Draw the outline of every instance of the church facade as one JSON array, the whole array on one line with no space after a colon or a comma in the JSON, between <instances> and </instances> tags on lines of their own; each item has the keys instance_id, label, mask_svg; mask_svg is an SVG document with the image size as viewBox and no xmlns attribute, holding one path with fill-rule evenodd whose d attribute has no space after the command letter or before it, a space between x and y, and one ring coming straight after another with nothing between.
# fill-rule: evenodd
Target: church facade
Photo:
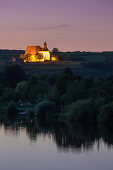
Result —
<instances>
[{"instance_id":1,"label":"church facade","mask_svg":"<svg viewBox=\"0 0 113 170\"><path fill-rule=\"evenodd\" d=\"M50 52L47 47L47 43L45 41L44 46L42 49L40 46L27 46L25 53L25 54L20 55L20 58L24 60L24 62L40 62L49 61L50 59Z\"/></svg>"}]
</instances>

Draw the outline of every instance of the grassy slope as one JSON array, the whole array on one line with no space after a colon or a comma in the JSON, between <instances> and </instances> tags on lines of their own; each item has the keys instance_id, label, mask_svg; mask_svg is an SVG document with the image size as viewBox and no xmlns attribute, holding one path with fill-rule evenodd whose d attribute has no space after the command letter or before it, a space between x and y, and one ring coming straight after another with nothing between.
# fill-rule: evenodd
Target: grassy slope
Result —
<instances>
[{"instance_id":1,"label":"grassy slope","mask_svg":"<svg viewBox=\"0 0 113 170\"><path fill-rule=\"evenodd\" d=\"M77 74L84 76L106 76L112 74L113 74L113 70L109 70L103 69L92 68L82 67L79 62L73 62L67 61L65 62L57 62L41 63L35 64L37 63L32 64L28 63L29 64L23 64L21 65L24 69L26 71L29 73L37 75L42 73L47 74L58 73L62 71L65 67L70 67L76 75Z\"/></svg>"}]
</instances>

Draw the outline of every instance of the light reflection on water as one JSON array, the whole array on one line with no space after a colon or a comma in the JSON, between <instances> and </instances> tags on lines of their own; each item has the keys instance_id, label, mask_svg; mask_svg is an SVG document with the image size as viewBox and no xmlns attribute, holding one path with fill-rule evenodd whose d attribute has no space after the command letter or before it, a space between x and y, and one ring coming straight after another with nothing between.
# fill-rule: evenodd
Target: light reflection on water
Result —
<instances>
[{"instance_id":1,"label":"light reflection on water","mask_svg":"<svg viewBox=\"0 0 113 170\"><path fill-rule=\"evenodd\" d=\"M78 170L85 170L89 169L94 170L101 170L99 169L108 170L113 170L113 163L112 159L113 155L113 137L112 130L104 127L100 128L83 126L81 125L73 125L69 122L40 122L34 119L30 123L29 119L23 118L19 118L11 119L7 118L1 120L0 129L0 170L21 170L19 169L27 170L31 170L31 169L35 170L39 169L40 170L56 170L60 169L73 170L77 169Z\"/></svg>"}]
</instances>

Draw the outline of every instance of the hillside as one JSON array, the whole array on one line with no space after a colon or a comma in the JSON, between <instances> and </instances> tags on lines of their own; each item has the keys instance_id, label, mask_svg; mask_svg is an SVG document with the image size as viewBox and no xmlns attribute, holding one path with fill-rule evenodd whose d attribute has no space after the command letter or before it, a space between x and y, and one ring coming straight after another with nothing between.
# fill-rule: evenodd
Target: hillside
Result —
<instances>
[{"instance_id":1,"label":"hillside","mask_svg":"<svg viewBox=\"0 0 113 170\"><path fill-rule=\"evenodd\" d=\"M21 65L27 73L37 75L42 73L47 74L57 73L61 71L66 67L70 67L73 71L75 74L79 74L83 76L105 76L109 74L113 74L113 52L59 52L57 53L52 53L60 60L57 62L53 62L35 63L25 63L21 64ZM16 62L19 58L20 54L24 54L24 51L22 50L0 50L0 68L3 69L6 65L11 64L12 64L12 58L16 58Z\"/></svg>"}]
</instances>

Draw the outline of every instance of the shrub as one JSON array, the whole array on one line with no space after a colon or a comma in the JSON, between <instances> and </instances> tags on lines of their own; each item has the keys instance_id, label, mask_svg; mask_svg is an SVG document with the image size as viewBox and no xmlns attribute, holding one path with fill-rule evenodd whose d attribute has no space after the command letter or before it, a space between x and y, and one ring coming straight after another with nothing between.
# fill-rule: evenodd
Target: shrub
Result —
<instances>
[{"instance_id":1,"label":"shrub","mask_svg":"<svg viewBox=\"0 0 113 170\"><path fill-rule=\"evenodd\" d=\"M10 101L6 109L6 112L9 114L13 115L17 114L18 110L17 111L16 105L14 101Z\"/></svg>"},{"instance_id":2,"label":"shrub","mask_svg":"<svg viewBox=\"0 0 113 170\"><path fill-rule=\"evenodd\" d=\"M113 125L113 102L110 102L110 103L103 105L100 109L98 117L98 122L102 124Z\"/></svg>"},{"instance_id":3,"label":"shrub","mask_svg":"<svg viewBox=\"0 0 113 170\"><path fill-rule=\"evenodd\" d=\"M45 118L49 116L53 116L56 111L56 106L54 102L47 100L45 100L37 104L36 109L35 115L36 115L40 118Z\"/></svg>"}]
</instances>

